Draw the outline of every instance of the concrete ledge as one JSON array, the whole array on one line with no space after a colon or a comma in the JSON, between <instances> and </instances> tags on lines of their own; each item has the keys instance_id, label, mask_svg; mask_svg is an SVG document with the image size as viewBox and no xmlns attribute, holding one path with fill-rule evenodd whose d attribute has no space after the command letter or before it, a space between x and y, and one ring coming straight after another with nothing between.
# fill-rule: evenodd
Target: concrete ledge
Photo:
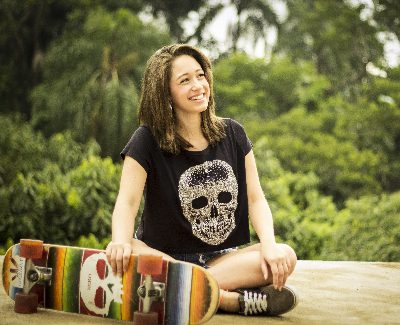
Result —
<instances>
[{"instance_id":1,"label":"concrete ledge","mask_svg":"<svg viewBox=\"0 0 400 325\"><path fill-rule=\"evenodd\" d=\"M235 315L218 314L206 324L212 325L271 324L321 324L325 325L332 324L400 324L400 263L333 262L321 261L299 261L295 272L287 283L295 287L300 296L300 303L293 311L281 317L271 318L261 317L243 317ZM75 324L83 325L90 324L128 324L125 322L45 310L40 310L36 315L23 315L15 314L13 310L13 301L7 297L1 285L0 294L0 323L6 325L17 325L28 324L32 325ZM0 269L4 258L0 257Z\"/></svg>"}]
</instances>

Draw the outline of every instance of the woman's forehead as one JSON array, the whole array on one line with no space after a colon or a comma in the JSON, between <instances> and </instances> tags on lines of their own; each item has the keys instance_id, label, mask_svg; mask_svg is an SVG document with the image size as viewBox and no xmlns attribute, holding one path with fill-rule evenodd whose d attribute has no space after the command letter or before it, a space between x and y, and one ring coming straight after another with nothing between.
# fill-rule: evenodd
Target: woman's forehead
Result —
<instances>
[{"instance_id":1,"label":"woman's forehead","mask_svg":"<svg viewBox=\"0 0 400 325\"><path fill-rule=\"evenodd\" d=\"M202 69L201 65L199 63L196 59L191 56L187 55L181 55L174 59L172 63L172 75L175 77L179 78L179 76L189 73L191 73Z\"/></svg>"}]
</instances>

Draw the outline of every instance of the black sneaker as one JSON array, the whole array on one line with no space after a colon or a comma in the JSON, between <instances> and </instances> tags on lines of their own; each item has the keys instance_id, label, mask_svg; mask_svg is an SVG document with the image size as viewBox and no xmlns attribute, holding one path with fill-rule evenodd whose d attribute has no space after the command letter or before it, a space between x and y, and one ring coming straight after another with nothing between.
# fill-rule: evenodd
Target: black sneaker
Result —
<instances>
[{"instance_id":1,"label":"black sneaker","mask_svg":"<svg viewBox=\"0 0 400 325\"><path fill-rule=\"evenodd\" d=\"M256 315L277 316L285 313L293 309L297 303L297 298L293 289L286 286L283 287L281 291L274 289L273 285L269 285L264 287L251 289L237 290L240 293L239 298L239 313L243 315Z\"/></svg>"}]
</instances>

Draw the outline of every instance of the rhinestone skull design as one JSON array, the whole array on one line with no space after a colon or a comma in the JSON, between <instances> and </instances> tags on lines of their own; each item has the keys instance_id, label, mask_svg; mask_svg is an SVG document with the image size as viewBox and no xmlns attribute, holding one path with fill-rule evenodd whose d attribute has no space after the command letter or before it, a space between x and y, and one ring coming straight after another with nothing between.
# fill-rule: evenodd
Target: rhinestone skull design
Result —
<instances>
[{"instance_id":1,"label":"rhinestone skull design","mask_svg":"<svg viewBox=\"0 0 400 325\"><path fill-rule=\"evenodd\" d=\"M179 196L184 216L191 224L193 234L204 242L211 245L218 245L224 242L236 226L234 214L237 207L238 187L237 181L231 166L226 162L219 160L213 160L187 169L181 176L179 182Z\"/></svg>"}]
</instances>

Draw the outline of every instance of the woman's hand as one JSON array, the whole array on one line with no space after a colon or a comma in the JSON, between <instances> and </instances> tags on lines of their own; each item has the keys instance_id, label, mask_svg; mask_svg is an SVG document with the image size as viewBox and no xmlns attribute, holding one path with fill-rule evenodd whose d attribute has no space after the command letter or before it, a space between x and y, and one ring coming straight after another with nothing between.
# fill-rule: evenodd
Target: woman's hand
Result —
<instances>
[{"instance_id":1,"label":"woman's hand","mask_svg":"<svg viewBox=\"0 0 400 325\"><path fill-rule=\"evenodd\" d=\"M285 284L289 274L290 264L290 259L288 254L285 250L275 243L268 244L261 244L261 266L264 277L267 280L269 274L268 265L271 272L273 283L275 289L281 290Z\"/></svg>"},{"instance_id":2,"label":"woman's hand","mask_svg":"<svg viewBox=\"0 0 400 325\"><path fill-rule=\"evenodd\" d=\"M107 246L106 253L107 259L113 270L113 274L122 277L123 272L127 271L129 264L130 256L132 252L132 247L131 243L120 243L111 241Z\"/></svg>"}]
</instances>

